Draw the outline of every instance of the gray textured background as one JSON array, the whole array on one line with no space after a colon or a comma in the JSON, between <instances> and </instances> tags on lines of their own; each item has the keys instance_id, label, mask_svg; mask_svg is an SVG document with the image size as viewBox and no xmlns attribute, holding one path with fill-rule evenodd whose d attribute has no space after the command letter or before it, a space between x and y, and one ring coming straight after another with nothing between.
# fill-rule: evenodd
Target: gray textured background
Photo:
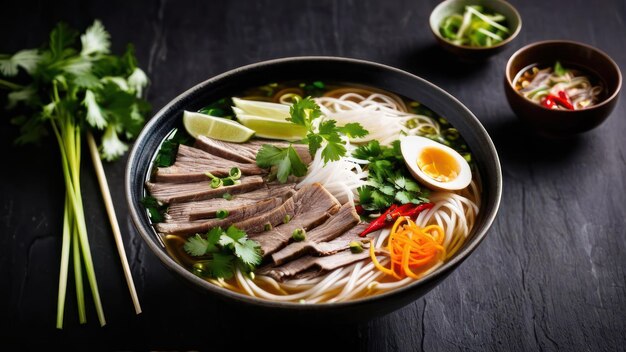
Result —
<instances>
[{"instance_id":1,"label":"gray textured background","mask_svg":"<svg viewBox=\"0 0 626 352\"><path fill-rule=\"evenodd\" d=\"M567 142L545 142L529 136L516 120L505 99L502 85L506 60L518 47L542 39L573 39L604 49L622 68L626 68L626 0L592 2L576 0L512 1L523 17L523 30L509 48L486 64L469 67L456 63L436 47L426 22L437 1L113 1L26 1L6 2L0 14L0 53L40 45L58 19L82 29L99 17L111 33L116 53L128 42L135 43L139 61L152 80L147 96L155 111L184 90L205 79L238 66L272 58L300 55L334 55L366 59L406 69L442 87L465 103L485 125L499 150L503 168L504 190L500 213L486 240L458 270L425 297L399 311L370 322L326 326L323 321L304 326L271 328L259 320L245 321L228 315L220 303L197 294L171 275L147 249L127 218L123 187L125 160L105 166L144 313L135 317L88 156L84 158L83 185L89 233L108 326L99 328L94 310L88 305L88 325L79 327L71 288L63 332L54 330L63 197L63 186L58 152L51 139L44 148L12 146L15 134L3 112L0 121L0 146L4 152L0 186L0 337L0 346L20 342L22 348L38 342L48 346L79 344L90 349L205 349L210 346L235 347L241 342L282 341L285 334L303 347L341 347L348 350L394 351L399 350L501 350L518 351L541 350L620 350L626 343L626 199L625 192L626 158L626 105L623 98L609 120L597 129Z\"/></svg>"}]
</instances>

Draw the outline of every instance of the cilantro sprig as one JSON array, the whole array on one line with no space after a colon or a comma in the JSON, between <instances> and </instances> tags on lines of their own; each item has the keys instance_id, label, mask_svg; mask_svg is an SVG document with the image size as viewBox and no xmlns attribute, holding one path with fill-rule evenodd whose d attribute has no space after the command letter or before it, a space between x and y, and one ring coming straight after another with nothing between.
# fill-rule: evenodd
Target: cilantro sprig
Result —
<instances>
[{"instance_id":1,"label":"cilantro sprig","mask_svg":"<svg viewBox=\"0 0 626 352\"><path fill-rule=\"evenodd\" d=\"M309 97L301 99L296 99L289 111L291 116L288 120L297 125L304 126L308 131L305 141L309 144L309 151L312 156L316 155L317 150L323 146L322 155L325 163L338 160L346 154L345 142L341 138L342 134L352 138L358 138L366 136L369 132L362 127L359 123L349 123L339 128L336 121L331 119L321 121L317 129L315 127L314 121L322 116L321 108Z\"/></svg>"},{"instance_id":2,"label":"cilantro sprig","mask_svg":"<svg viewBox=\"0 0 626 352\"><path fill-rule=\"evenodd\" d=\"M315 121L322 116L321 109L312 98L308 97L303 99L296 98L290 109L290 116L287 120L306 128L308 132L303 142L308 143L309 152L313 157L321 147L324 163L338 160L346 154L347 150L342 135L352 138L358 138L366 136L369 132L358 123L349 123L343 126L337 126L336 120L328 119L319 122ZM257 153L256 162L259 167L266 168L275 167L276 176L280 183L285 183L290 175L300 177L306 175L307 167L291 145L285 148L277 147L266 143Z\"/></svg>"},{"instance_id":3,"label":"cilantro sprig","mask_svg":"<svg viewBox=\"0 0 626 352\"><path fill-rule=\"evenodd\" d=\"M353 156L359 159L368 160L368 185L358 188L360 204L365 210L372 211L380 211L386 209L394 203L406 204L411 203L417 204L428 202L429 191L425 188L421 188L418 183L414 181L404 163L400 148L400 141L394 141L390 147L380 145L378 141L374 140L358 148L353 152Z\"/></svg>"},{"instance_id":4,"label":"cilantro sprig","mask_svg":"<svg viewBox=\"0 0 626 352\"><path fill-rule=\"evenodd\" d=\"M6 109L16 111L10 122L18 127L20 134L14 141L19 144L39 142L49 134L53 136L60 150L66 191L62 239L62 248L57 306L57 328L62 328L67 284L70 253L74 259L74 270L79 318L80 323L86 323L86 315L81 265L84 265L100 324L106 324L90 250L80 185L81 153L82 140L85 135L91 154L95 155L94 168L102 184L107 184L100 158L110 161L117 159L128 150L127 141L137 136L144 123L144 116L150 109L150 105L141 97L148 82L146 74L138 67L132 44L128 46L126 52L119 56L110 53L111 39L101 22L97 20L82 34L60 22L51 32L48 43L36 49L21 50L14 54L0 54L0 90L7 90ZM128 266L125 265L126 277L137 312L141 311L133 286ZM109 214L115 214L107 187L101 187ZM112 227L118 226L112 215ZM99 147L92 133L100 140Z\"/></svg>"},{"instance_id":5,"label":"cilantro sprig","mask_svg":"<svg viewBox=\"0 0 626 352\"><path fill-rule=\"evenodd\" d=\"M248 273L253 271L261 262L262 258L262 253L259 243L248 238L246 232L232 225L224 231L221 227L212 228L207 234L203 235L197 234L187 239L184 245L184 250L190 255L196 257L208 257L199 261L194 265L193 270L195 274L203 277L228 279L232 277L237 266L243 271Z\"/></svg>"}]
</instances>

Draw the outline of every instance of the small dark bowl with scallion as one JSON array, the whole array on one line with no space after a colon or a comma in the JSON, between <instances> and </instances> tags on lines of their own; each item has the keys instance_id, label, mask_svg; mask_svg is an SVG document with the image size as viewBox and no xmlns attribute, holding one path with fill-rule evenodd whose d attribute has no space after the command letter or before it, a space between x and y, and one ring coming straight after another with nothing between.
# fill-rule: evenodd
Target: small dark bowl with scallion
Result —
<instances>
[{"instance_id":1,"label":"small dark bowl with scallion","mask_svg":"<svg viewBox=\"0 0 626 352\"><path fill-rule=\"evenodd\" d=\"M446 0L439 4L431 13L429 22L431 30L440 46L463 61L477 62L485 60L504 49L508 43L512 42L521 30L522 24L521 17L515 8L504 0Z\"/></svg>"}]
</instances>

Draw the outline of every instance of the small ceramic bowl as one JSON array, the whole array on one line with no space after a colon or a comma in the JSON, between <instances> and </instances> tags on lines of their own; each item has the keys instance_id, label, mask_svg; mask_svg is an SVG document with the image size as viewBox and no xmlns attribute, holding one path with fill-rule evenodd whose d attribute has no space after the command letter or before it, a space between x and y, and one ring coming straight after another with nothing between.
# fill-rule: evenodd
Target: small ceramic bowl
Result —
<instances>
[{"instance_id":1,"label":"small ceramic bowl","mask_svg":"<svg viewBox=\"0 0 626 352\"><path fill-rule=\"evenodd\" d=\"M606 120L616 105L622 82L622 76L618 66L607 54L591 46L573 41L554 40L533 43L522 48L512 55L506 66L504 83L506 96L511 107L518 117L540 135L551 137L564 137L573 135L593 129ZM518 73L531 65L537 64L554 65L555 61L560 61L564 67L577 67L594 75L601 81L605 88L604 99L593 106L579 110L554 110L535 103L525 98L515 90L515 79Z\"/></svg>"},{"instance_id":2,"label":"small ceramic bowl","mask_svg":"<svg viewBox=\"0 0 626 352\"><path fill-rule=\"evenodd\" d=\"M459 58L464 61L482 61L503 50L507 44L514 40L520 31L522 26L521 16L515 8L507 2L502 0L447 0L440 3L431 13L429 21L431 30L437 41L442 47ZM507 21L507 25L511 33L505 40L495 45L487 47L478 47L463 45L457 45L444 38L440 32L440 25L445 18L456 13L463 14L464 8L469 5L479 5L491 11L499 13L506 17Z\"/></svg>"}]
</instances>

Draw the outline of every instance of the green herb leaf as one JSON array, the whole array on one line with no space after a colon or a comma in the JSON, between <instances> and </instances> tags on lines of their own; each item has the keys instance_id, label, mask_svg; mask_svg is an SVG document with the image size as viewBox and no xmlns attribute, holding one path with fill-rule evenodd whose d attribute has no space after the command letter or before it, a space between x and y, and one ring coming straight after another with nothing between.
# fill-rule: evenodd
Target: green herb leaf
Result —
<instances>
[{"instance_id":1,"label":"green herb leaf","mask_svg":"<svg viewBox=\"0 0 626 352\"><path fill-rule=\"evenodd\" d=\"M261 248L258 242L251 240L247 239L243 239L234 244L234 253L245 265L249 267L253 267L260 264L262 259Z\"/></svg>"},{"instance_id":2,"label":"green herb leaf","mask_svg":"<svg viewBox=\"0 0 626 352\"><path fill-rule=\"evenodd\" d=\"M319 135L314 133L311 133L307 134L307 141L309 145L309 151L310 155L315 156L315 155L317 151L321 146L323 141L323 138Z\"/></svg>"},{"instance_id":3,"label":"green herb leaf","mask_svg":"<svg viewBox=\"0 0 626 352\"><path fill-rule=\"evenodd\" d=\"M308 167L303 162L293 147L281 148L271 145L265 143L257 153L256 162L259 167L267 168L269 167L276 166L277 170L276 176L280 183L285 183L290 175L294 175L298 177L305 176Z\"/></svg>"},{"instance_id":4,"label":"green herb leaf","mask_svg":"<svg viewBox=\"0 0 626 352\"><path fill-rule=\"evenodd\" d=\"M291 107L290 112L291 117L288 120L298 125L304 126L310 130L311 126L313 120L319 118L321 115L321 111L319 106L309 97L296 101Z\"/></svg>"},{"instance_id":5,"label":"green herb leaf","mask_svg":"<svg viewBox=\"0 0 626 352\"><path fill-rule=\"evenodd\" d=\"M207 271L210 277L214 278L218 278L229 279L233 277L234 273L234 263L235 258L232 254L220 253L214 253L212 259L206 262L205 270Z\"/></svg>"},{"instance_id":6,"label":"green herb leaf","mask_svg":"<svg viewBox=\"0 0 626 352\"><path fill-rule=\"evenodd\" d=\"M201 235L197 234L189 238L188 238L184 245L184 250L189 254L193 256L202 256L206 254L208 249L208 241L200 236Z\"/></svg>"},{"instance_id":7,"label":"green herb leaf","mask_svg":"<svg viewBox=\"0 0 626 352\"><path fill-rule=\"evenodd\" d=\"M364 137L369 134L369 131L365 130L359 123L349 123L344 126L338 128L339 131L350 138L360 138Z\"/></svg>"},{"instance_id":8,"label":"green herb leaf","mask_svg":"<svg viewBox=\"0 0 626 352\"><path fill-rule=\"evenodd\" d=\"M354 157L370 161L368 165L368 185L358 189L360 204L365 210L372 211L381 211L387 208L394 203L404 204L409 203L419 204L427 201L428 191L422 190L417 182L413 180L403 160L399 144L399 141L394 141L390 147L382 146L376 141L372 141L359 147L353 153Z\"/></svg>"},{"instance_id":9,"label":"green herb leaf","mask_svg":"<svg viewBox=\"0 0 626 352\"><path fill-rule=\"evenodd\" d=\"M246 232L237 228L236 226L232 225L230 225L226 231L226 235L235 241L239 241L245 238L246 236Z\"/></svg>"},{"instance_id":10,"label":"green herb leaf","mask_svg":"<svg viewBox=\"0 0 626 352\"><path fill-rule=\"evenodd\" d=\"M562 76L566 74L567 72L567 70L561 65L560 61L556 61L554 68L554 73L558 76Z\"/></svg>"},{"instance_id":11,"label":"green herb leaf","mask_svg":"<svg viewBox=\"0 0 626 352\"><path fill-rule=\"evenodd\" d=\"M268 168L279 163L283 159L287 153L281 148L268 144L264 144L257 153L256 158L256 162L259 167L264 168Z\"/></svg>"}]
</instances>

